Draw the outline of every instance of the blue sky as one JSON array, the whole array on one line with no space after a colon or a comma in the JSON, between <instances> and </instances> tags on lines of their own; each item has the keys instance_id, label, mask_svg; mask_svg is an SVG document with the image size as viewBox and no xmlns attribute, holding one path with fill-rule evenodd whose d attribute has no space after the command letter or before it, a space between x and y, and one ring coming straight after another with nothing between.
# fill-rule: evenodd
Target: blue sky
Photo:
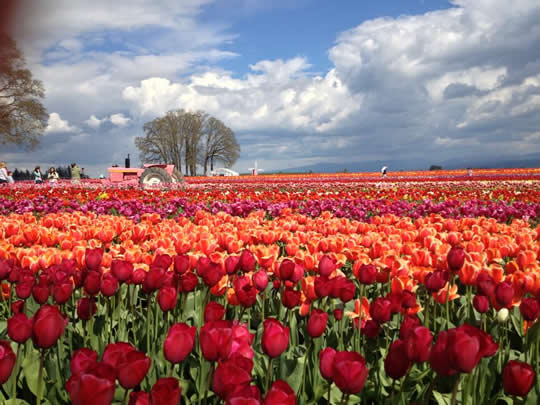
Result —
<instances>
[{"instance_id":1,"label":"blue sky","mask_svg":"<svg viewBox=\"0 0 540 405\"><path fill-rule=\"evenodd\" d=\"M352 0L333 1L313 0L94 0L51 0L44 2L20 0L20 7L12 19L12 31L35 76L44 82L49 123L40 148L30 153L12 148L1 150L2 159L20 167L59 165L76 161L96 176L115 163L122 163L126 154L138 155L133 139L143 134L142 124L173 109L204 110L235 130L242 154L233 168L245 173L256 159L264 169L277 170L322 163L345 165L360 163L377 172L382 162L393 168L428 168L431 164L529 159L540 156L540 8L537 0L513 0L511 8L505 0L399 0L381 2Z\"/></svg>"}]
</instances>

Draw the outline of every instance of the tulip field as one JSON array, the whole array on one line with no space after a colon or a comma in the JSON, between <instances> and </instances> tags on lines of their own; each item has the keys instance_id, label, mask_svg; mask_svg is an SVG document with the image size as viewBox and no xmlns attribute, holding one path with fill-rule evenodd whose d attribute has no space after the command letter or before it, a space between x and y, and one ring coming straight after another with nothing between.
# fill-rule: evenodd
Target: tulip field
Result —
<instances>
[{"instance_id":1,"label":"tulip field","mask_svg":"<svg viewBox=\"0 0 540 405\"><path fill-rule=\"evenodd\" d=\"M361 174L186 178L186 183L171 189L114 187L90 181L79 185L0 184L0 403L8 405L129 405L223 404L228 405L403 404L539 404L540 394L540 169L502 169L482 172L397 173L383 179Z\"/></svg>"}]
</instances>

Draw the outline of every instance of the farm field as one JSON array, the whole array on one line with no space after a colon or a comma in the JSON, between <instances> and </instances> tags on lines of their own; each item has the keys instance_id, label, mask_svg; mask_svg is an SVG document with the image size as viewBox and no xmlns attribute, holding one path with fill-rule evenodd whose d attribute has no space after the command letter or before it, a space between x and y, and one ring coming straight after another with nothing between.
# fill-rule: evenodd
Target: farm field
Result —
<instances>
[{"instance_id":1,"label":"farm field","mask_svg":"<svg viewBox=\"0 0 540 405\"><path fill-rule=\"evenodd\" d=\"M286 404L377 404L430 403L434 404L539 403L540 394L540 227L540 169L499 169L495 170L455 171L389 173L385 179L370 174L280 175L186 178L186 183L169 190L106 186L96 181L38 186L26 183L0 187L0 402L8 404L225 404L229 405Z\"/></svg>"}]
</instances>

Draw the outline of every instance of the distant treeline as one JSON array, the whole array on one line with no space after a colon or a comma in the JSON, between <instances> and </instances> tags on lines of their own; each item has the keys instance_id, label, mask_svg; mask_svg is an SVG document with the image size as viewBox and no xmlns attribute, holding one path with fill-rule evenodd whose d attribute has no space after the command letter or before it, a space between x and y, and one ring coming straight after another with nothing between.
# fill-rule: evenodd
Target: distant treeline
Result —
<instances>
[{"instance_id":1,"label":"distant treeline","mask_svg":"<svg viewBox=\"0 0 540 405\"><path fill-rule=\"evenodd\" d=\"M29 169L23 170L16 169L13 170L12 174L14 181L30 180L34 179L33 175L33 171L27 170ZM71 166L69 165L67 166L59 166L55 168L61 180L62 179L71 179ZM49 168L41 170L43 180L46 180ZM81 178L90 178L85 173L81 173Z\"/></svg>"}]
</instances>

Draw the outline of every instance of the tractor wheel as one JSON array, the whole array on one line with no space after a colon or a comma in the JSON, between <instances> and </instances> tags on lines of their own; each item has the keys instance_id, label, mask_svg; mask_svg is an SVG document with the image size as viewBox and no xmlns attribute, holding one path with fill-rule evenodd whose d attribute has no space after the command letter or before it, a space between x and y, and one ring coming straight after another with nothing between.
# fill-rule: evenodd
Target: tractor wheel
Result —
<instances>
[{"instance_id":1,"label":"tractor wheel","mask_svg":"<svg viewBox=\"0 0 540 405\"><path fill-rule=\"evenodd\" d=\"M167 172L163 169L158 167L150 167L146 168L139 179L139 184L142 186L149 186L160 185L164 183L171 183L171 178Z\"/></svg>"},{"instance_id":2,"label":"tractor wheel","mask_svg":"<svg viewBox=\"0 0 540 405\"><path fill-rule=\"evenodd\" d=\"M172 176L172 183L183 183L184 181L184 177L182 174L178 169L174 168L173 171L171 178Z\"/></svg>"}]
</instances>

